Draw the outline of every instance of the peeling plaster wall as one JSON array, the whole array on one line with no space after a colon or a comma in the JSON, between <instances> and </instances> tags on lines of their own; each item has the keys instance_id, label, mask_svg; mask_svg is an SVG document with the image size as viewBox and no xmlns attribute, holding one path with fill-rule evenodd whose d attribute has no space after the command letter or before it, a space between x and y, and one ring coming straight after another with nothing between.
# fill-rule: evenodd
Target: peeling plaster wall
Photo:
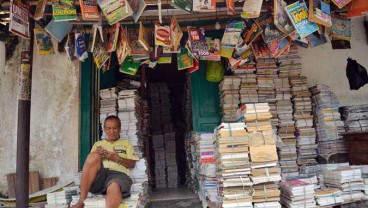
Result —
<instances>
[{"instance_id":1,"label":"peeling plaster wall","mask_svg":"<svg viewBox=\"0 0 368 208\"><path fill-rule=\"evenodd\" d=\"M330 86L331 90L336 94L340 102L340 106L349 105L368 104L368 84L357 90L350 91L348 80L346 76L346 72L347 58L350 57L354 59L368 70L368 45L364 27L363 25L364 17L352 19L352 38L351 45L352 49L332 50L331 44L329 43L314 48L300 49L299 53L301 57L303 66L303 73L308 79L309 86L313 86L317 84L324 84Z\"/></svg>"},{"instance_id":2,"label":"peeling plaster wall","mask_svg":"<svg viewBox=\"0 0 368 208\"><path fill-rule=\"evenodd\" d=\"M34 50L32 82L31 115L30 150L30 171L38 170L42 177L49 177L58 176L60 181L64 181L71 178L78 171L79 151L79 102L80 83L79 62L71 63L64 54L57 54L50 56L39 56ZM18 88L18 79L20 46L18 46L14 56L5 65L0 61L0 126L0 141L3 145L0 146L0 192L5 194L7 190L6 174L16 171L16 147Z\"/></svg>"}]
</instances>

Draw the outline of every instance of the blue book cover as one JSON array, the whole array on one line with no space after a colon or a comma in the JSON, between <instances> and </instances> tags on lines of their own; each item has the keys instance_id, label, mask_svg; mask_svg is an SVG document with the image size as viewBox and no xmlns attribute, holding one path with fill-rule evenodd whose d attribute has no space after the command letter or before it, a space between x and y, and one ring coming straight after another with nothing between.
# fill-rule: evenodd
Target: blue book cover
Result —
<instances>
[{"instance_id":1,"label":"blue book cover","mask_svg":"<svg viewBox=\"0 0 368 208\"><path fill-rule=\"evenodd\" d=\"M69 22L65 21L59 22L55 22L54 19L52 19L45 28L45 29L49 34L60 42L64 39L65 36L71 32L73 25Z\"/></svg>"},{"instance_id":2,"label":"blue book cover","mask_svg":"<svg viewBox=\"0 0 368 208\"><path fill-rule=\"evenodd\" d=\"M301 39L302 38L303 38L314 32L318 30L318 27L316 23L310 22L308 18L309 14L308 15L308 10L304 2L302 4L298 1L285 7L285 10L294 26L298 33Z\"/></svg>"}]
</instances>

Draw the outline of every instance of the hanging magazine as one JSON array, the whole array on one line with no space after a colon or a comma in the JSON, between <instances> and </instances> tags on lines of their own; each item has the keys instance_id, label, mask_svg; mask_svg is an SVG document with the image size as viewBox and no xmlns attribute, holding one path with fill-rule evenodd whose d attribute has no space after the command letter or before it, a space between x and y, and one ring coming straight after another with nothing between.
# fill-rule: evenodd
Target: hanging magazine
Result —
<instances>
[{"instance_id":1,"label":"hanging magazine","mask_svg":"<svg viewBox=\"0 0 368 208\"><path fill-rule=\"evenodd\" d=\"M235 15L236 13L235 8L235 4L234 0L225 0L226 4L227 11L227 15Z\"/></svg>"},{"instance_id":2,"label":"hanging magazine","mask_svg":"<svg viewBox=\"0 0 368 208\"><path fill-rule=\"evenodd\" d=\"M180 25L179 25L175 16L172 16L170 26L171 36L173 51L177 51L179 49L180 43L181 40L183 36L183 32L181 30Z\"/></svg>"},{"instance_id":3,"label":"hanging magazine","mask_svg":"<svg viewBox=\"0 0 368 208\"><path fill-rule=\"evenodd\" d=\"M116 50L119 34L120 24L118 23L116 23L110 28L109 33L110 33L109 40L107 46L107 50L108 52L112 52Z\"/></svg>"},{"instance_id":4,"label":"hanging magazine","mask_svg":"<svg viewBox=\"0 0 368 208\"><path fill-rule=\"evenodd\" d=\"M148 29L144 27L142 22L140 22L139 32L139 36L138 41L144 48L147 51L149 51L150 46L149 43L149 34L147 30Z\"/></svg>"},{"instance_id":5,"label":"hanging magazine","mask_svg":"<svg viewBox=\"0 0 368 208\"><path fill-rule=\"evenodd\" d=\"M92 53L93 53L93 58L97 68L100 69L104 66L106 62L109 58L109 56L104 43L102 42L102 38L98 36L100 38L96 38L96 43Z\"/></svg>"},{"instance_id":6,"label":"hanging magazine","mask_svg":"<svg viewBox=\"0 0 368 208\"><path fill-rule=\"evenodd\" d=\"M65 21L76 20L77 14L75 6L73 0L52 0L52 9L53 17L56 22L61 21Z\"/></svg>"},{"instance_id":7,"label":"hanging magazine","mask_svg":"<svg viewBox=\"0 0 368 208\"><path fill-rule=\"evenodd\" d=\"M293 32L295 30L285 10L285 8L287 5L285 1L283 0L274 0L274 23L277 28L282 32L285 34L289 34Z\"/></svg>"},{"instance_id":8,"label":"hanging magazine","mask_svg":"<svg viewBox=\"0 0 368 208\"><path fill-rule=\"evenodd\" d=\"M205 37L201 29L195 28L188 28L188 31L190 43L193 55L197 57L204 56L208 56L209 54L209 52Z\"/></svg>"},{"instance_id":9,"label":"hanging magazine","mask_svg":"<svg viewBox=\"0 0 368 208\"><path fill-rule=\"evenodd\" d=\"M99 20L100 16L100 14L98 8L97 1L95 0L79 0L79 2L81 10L82 19L85 20Z\"/></svg>"},{"instance_id":10,"label":"hanging magazine","mask_svg":"<svg viewBox=\"0 0 368 208\"><path fill-rule=\"evenodd\" d=\"M332 18L332 22L331 33L330 35L331 37L340 39L347 40L349 41L351 38L351 19L348 19L347 17L340 15L333 15Z\"/></svg>"},{"instance_id":11,"label":"hanging magazine","mask_svg":"<svg viewBox=\"0 0 368 208\"><path fill-rule=\"evenodd\" d=\"M135 60L148 59L149 57L148 51L140 44L138 40L139 38L139 33L138 29L134 28L129 28L128 31L128 37L131 50L130 54L133 58Z\"/></svg>"},{"instance_id":12,"label":"hanging magazine","mask_svg":"<svg viewBox=\"0 0 368 208\"><path fill-rule=\"evenodd\" d=\"M162 26L158 24L155 24L155 45L158 46L170 47L171 45L170 28L167 26Z\"/></svg>"},{"instance_id":13,"label":"hanging magazine","mask_svg":"<svg viewBox=\"0 0 368 208\"><path fill-rule=\"evenodd\" d=\"M71 32L73 25L70 23L65 21L61 22L56 22L53 20L51 20L47 25L45 28L46 31L59 42L63 42L62 41L67 34Z\"/></svg>"},{"instance_id":14,"label":"hanging magazine","mask_svg":"<svg viewBox=\"0 0 368 208\"><path fill-rule=\"evenodd\" d=\"M30 38L29 27L29 13L30 5L28 4L23 4L22 1L15 0L15 1L12 0L10 3L9 27L9 31L23 38L29 39Z\"/></svg>"},{"instance_id":15,"label":"hanging magazine","mask_svg":"<svg viewBox=\"0 0 368 208\"><path fill-rule=\"evenodd\" d=\"M318 24L322 25L326 27L331 27L332 24L331 19L330 4L330 0L309 0L309 21L314 22Z\"/></svg>"},{"instance_id":16,"label":"hanging magazine","mask_svg":"<svg viewBox=\"0 0 368 208\"><path fill-rule=\"evenodd\" d=\"M47 33L45 29L34 29L34 34L36 46L37 46L37 50L39 55L51 55L55 53L55 52L51 38L50 34Z\"/></svg>"},{"instance_id":17,"label":"hanging magazine","mask_svg":"<svg viewBox=\"0 0 368 208\"><path fill-rule=\"evenodd\" d=\"M263 0L245 0L243 5L242 14L241 12L241 17L245 19L248 18L258 18L260 15L261 8L262 6Z\"/></svg>"},{"instance_id":18,"label":"hanging magazine","mask_svg":"<svg viewBox=\"0 0 368 208\"><path fill-rule=\"evenodd\" d=\"M180 53L177 54L177 58L178 70L182 70L187 69L191 67L193 67L193 59L189 52L188 53L188 49L184 47L180 49Z\"/></svg>"},{"instance_id":19,"label":"hanging magazine","mask_svg":"<svg viewBox=\"0 0 368 208\"><path fill-rule=\"evenodd\" d=\"M238 22L233 22L228 24L226 28L223 36L221 42L221 56L224 57L229 58L232 56L234 49L238 43L239 38L242 30L243 28L244 22L242 21Z\"/></svg>"},{"instance_id":20,"label":"hanging magazine","mask_svg":"<svg viewBox=\"0 0 368 208\"><path fill-rule=\"evenodd\" d=\"M138 22L139 19L145 9L147 4L146 4L144 0L128 0L133 12L133 18L135 22Z\"/></svg>"},{"instance_id":21,"label":"hanging magazine","mask_svg":"<svg viewBox=\"0 0 368 208\"><path fill-rule=\"evenodd\" d=\"M298 1L285 7L286 12L288 15L295 28L299 34L300 38L303 38L314 32L318 30L318 26L314 23L313 22L309 22L308 17L308 11L306 6L304 2L302 4Z\"/></svg>"},{"instance_id":22,"label":"hanging magazine","mask_svg":"<svg viewBox=\"0 0 368 208\"><path fill-rule=\"evenodd\" d=\"M39 20L43 18L45 7L47 3L47 0L38 0L37 2L36 11L35 9L35 14L33 15L33 19L35 20Z\"/></svg>"},{"instance_id":23,"label":"hanging magazine","mask_svg":"<svg viewBox=\"0 0 368 208\"><path fill-rule=\"evenodd\" d=\"M175 7L183 10L187 12L192 13L193 11L193 0L172 0L170 4Z\"/></svg>"},{"instance_id":24,"label":"hanging magazine","mask_svg":"<svg viewBox=\"0 0 368 208\"><path fill-rule=\"evenodd\" d=\"M103 12L105 17L109 23L111 25L115 24L115 23L128 17L132 15L134 13L133 12L130 6L127 2L126 0L97 0L98 4Z\"/></svg>"},{"instance_id":25,"label":"hanging magazine","mask_svg":"<svg viewBox=\"0 0 368 208\"><path fill-rule=\"evenodd\" d=\"M216 10L216 0L193 0L193 11L200 12L215 12Z\"/></svg>"},{"instance_id":26,"label":"hanging magazine","mask_svg":"<svg viewBox=\"0 0 368 208\"><path fill-rule=\"evenodd\" d=\"M124 27L120 27L118 42L117 48L116 50L116 54L118 61L119 65L121 65L129 54L130 54L131 50L129 42L127 36L127 29Z\"/></svg>"},{"instance_id":27,"label":"hanging magazine","mask_svg":"<svg viewBox=\"0 0 368 208\"><path fill-rule=\"evenodd\" d=\"M340 9L341 9L352 1L353 0L332 0L333 3Z\"/></svg>"},{"instance_id":28,"label":"hanging magazine","mask_svg":"<svg viewBox=\"0 0 368 208\"><path fill-rule=\"evenodd\" d=\"M263 36L265 41L268 42L279 39L281 39L286 35L283 33L276 27L274 23L273 16L269 13L267 13L256 20L258 24L263 30Z\"/></svg>"}]
</instances>

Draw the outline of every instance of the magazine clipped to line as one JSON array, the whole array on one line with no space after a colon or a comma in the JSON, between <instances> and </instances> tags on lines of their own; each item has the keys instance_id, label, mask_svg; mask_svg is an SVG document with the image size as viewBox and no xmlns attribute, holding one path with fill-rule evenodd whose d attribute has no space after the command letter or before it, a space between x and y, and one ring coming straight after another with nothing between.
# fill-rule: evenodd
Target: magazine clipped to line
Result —
<instances>
[{"instance_id":1,"label":"magazine clipped to line","mask_svg":"<svg viewBox=\"0 0 368 208\"><path fill-rule=\"evenodd\" d=\"M26 39L30 39L29 24L29 13L30 5L28 4L23 4L22 1L12 0L10 1L9 30L9 31L21 37Z\"/></svg>"},{"instance_id":2,"label":"magazine clipped to line","mask_svg":"<svg viewBox=\"0 0 368 208\"><path fill-rule=\"evenodd\" d=\"M88 21L96 21L100 19L100 15L101 15L99 12L97 2L96 0L79 0L79 4L81 9L82 19Z\"/></svg>"}]
</instances>

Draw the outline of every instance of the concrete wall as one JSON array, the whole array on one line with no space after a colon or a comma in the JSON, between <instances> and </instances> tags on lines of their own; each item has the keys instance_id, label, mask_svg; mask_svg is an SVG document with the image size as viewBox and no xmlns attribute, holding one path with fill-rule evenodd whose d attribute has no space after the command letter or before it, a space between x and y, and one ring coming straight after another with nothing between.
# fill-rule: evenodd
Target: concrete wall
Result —
<instances>
[{"instance_id":1,"label":"concrete wall","mask_svg":"<svg viewBox=\"0 0 368 208\"><path fill-rule=\"evenodd\" d=\"M47 177L58 176L62 181L72 177L78 171L79 135L79 93L80 89L79 78L79 63L71 63L65 55L56 54L51 56L38 56L35 49L34 55L31 108L30 171L39 170L42 177ZM19 60L20 48L19 46L13 57L6 63L6 67L0 60L0 92L1 96L0 103L0 141L1 144L0 149L0 176L5 176L0 178L0 192L5 193L7 189L6 179L5 174L16 171L16 149L18 82Z\"/></svg>"},{"instance_id":2,"label":"concrete wall","mask_svg":"<svg viewBox=\"0 0 368 208\"><path fill-rule=\"evenodd\" d=\"M354 59L368 70L368 45L363 24L364 18L360 18L356 18L352 20L352 38L351 45L352 49L336 50L332 50L331 43L328 43L314 48L302 49L299 50L299 54L301 55L303 67L303 74L307 76L309 85L313 86L317 84L327 84L337 96L340 102L340 106L362 104L368 104L368 84L357 90L350 91L349 84L346 74L347 57Z\"/></svg>"}]
</instances>

